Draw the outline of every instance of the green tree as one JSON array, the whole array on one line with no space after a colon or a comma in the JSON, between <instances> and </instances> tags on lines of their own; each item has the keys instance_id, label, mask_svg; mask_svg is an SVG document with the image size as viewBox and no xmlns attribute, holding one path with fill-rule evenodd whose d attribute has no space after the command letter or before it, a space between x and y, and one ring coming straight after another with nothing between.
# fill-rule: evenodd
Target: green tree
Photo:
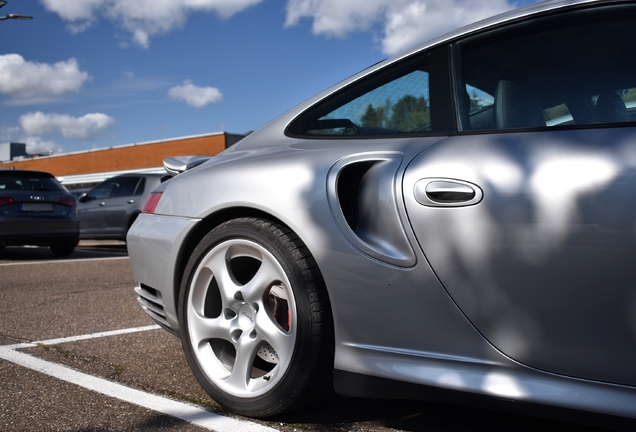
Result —
<instances>
[{"instance_id":1,"label":"green tree","mask_svg":"<svg viewBox=\"0 0 636 432\"><path fill-rule=\"evenodd\" d=\"M387 100L383 106L374 107L370 102L365 111L365 112L361 118L361 122L363 127L375 127L382 128L386 127L387 119L387 112L390 111L390 102Z\"/></svg>"},{"instance_id":2,"label":"green tree","mask_svg":"<svg viewBox=\"0 0 636 432\"><path fill-rule=\"evenodd\" d=\"M427 100L422 96L416 97L412 95L405 95L393 105L390 120L388 123L388 128L406 132L414 130L430 122L430 113Z\"/></svg>"},{"instance_id":3,"label":"green tree","mask_svg":"<svg viewBox=\"0 0 636 432\"><path fill-rule=\"evenodd\" d=\"M545 121L548 121L562 117L566 116L570 113L568 108L566 104L561 104L547 109L543 112Z\"/></svg>"},{"instance_id":4,"label":"green tree","mask_svg":"<svg viewBox=\"0 0 636 432\"><path fill-rule=\"evenodd\" d=\"M630 102L636 100L636 88L632 88L625 90L622 95L622 98L624 102Z\"/></svg>"},{"instance_id":5,"label":"green tree","mask_svg":"<svg viewBox=\"0 0 636 432\"><path fill-rule=\"evenodd\" d=\"M427 99L421 96L417 97L412 95L405 95L394 104L387 99L383 105L375 106L369 102L365 111L360 120L362 127L368 127L383 128L408 132L430 123L430 112Z\"/></svg>"}]
</instances>

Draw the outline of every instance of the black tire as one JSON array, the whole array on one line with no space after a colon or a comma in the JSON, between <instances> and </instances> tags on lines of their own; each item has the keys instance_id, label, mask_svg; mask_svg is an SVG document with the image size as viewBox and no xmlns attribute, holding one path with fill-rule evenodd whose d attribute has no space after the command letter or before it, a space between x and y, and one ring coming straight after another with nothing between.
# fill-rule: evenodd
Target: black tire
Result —
<instances>
[{"instance_id":1,"label":"black tire","mask_svg":"<svg viewBox=\"0 0 636 432\"><path fill-rule=\"evenodd\" d=\"M56 256L68 256L72 254L73 253L76 246L76 243L58 243L60 244L55 244L50 246L51 252Z\"/></svg>"},{"instance_id":2,"label":"black tire","mask_svg":"<svg viewBox=\"0 0 636 432\"><path fill-rule=\"evenodd\" d=\"M128 232L138 217L140 213L134 213L130 218L127 226L126 233Z\"/></svg>"},{"instance_id":3,"label":"black tire","mask_svg":"<svg viewBox=\"0 0 636 432\"><path fill-rule=\"evenodd\" d=\"M297 409L320 397L332 387L333 355L333 325L329 300L323 279L314 259L297 235L279 224L258 218L242 218L226 222L211 231L197 246L188 263L182 280L178 308L182 343L188 363L203 389L223 408L241 415L262 418Z\"/></svg>"}]
</instances>

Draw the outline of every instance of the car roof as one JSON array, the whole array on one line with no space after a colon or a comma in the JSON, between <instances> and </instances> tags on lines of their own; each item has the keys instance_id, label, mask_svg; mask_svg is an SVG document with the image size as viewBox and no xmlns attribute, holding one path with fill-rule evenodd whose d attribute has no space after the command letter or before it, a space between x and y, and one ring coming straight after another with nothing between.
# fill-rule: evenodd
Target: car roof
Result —
<instances>
[{"instance_id":1,"label":"car roof","mask_svg":"<svg viewBox=\"0 0 636 432\"><path fill-rule=\"evenodd\" d=\"M417 45L382 62L378 63L379 66L384 63L390 63L418 52L472 33L498 26L501 24L507 24L513 21L520 20L531 16L583 5L606 4L619 3L622 1L616 0L544 0L527 6L511 10L456 29Z\"/></svg>"},{"instance_id":2,"label":"car roof","mask_svg":"<svg viewBox=\"0 0 636 432\"><path fill-rule=\"evenodd\" d=\"M13 169L0 169L0 175L7 176L12 177L10 176L15 176L15 177L27 175L35 177L55 177L51 173L35 170Z\"/></svg>"},{"instance_id":3,"label":"car roof","mask_svg":"<svg viewBox=\"0 0 636 432\"><path fill-rule=\"evenodd\" d=\"M153 178L155 177L160 178L167 175L168 174L156 173L125 173L127 174L122 174L111 177L109 178L113 178L134 177L140 177Z\"/></svg>"},{"instance_id":4,"label":"car roof","mask_svg":"<svg viewBox=\"0 0 636 432\"><path fill-rule=\"evenodd\" d=\"M432 48L436 46L470 34L478 32L532 16L574 7L588 5L609 4L625 2L620 0L545 0L505 12L465 26L461 27L417 45L377 63L362 71L354 75L345 81L353 81L370 72L401 60L423 50Z\"/></svg>"}]
</instances>

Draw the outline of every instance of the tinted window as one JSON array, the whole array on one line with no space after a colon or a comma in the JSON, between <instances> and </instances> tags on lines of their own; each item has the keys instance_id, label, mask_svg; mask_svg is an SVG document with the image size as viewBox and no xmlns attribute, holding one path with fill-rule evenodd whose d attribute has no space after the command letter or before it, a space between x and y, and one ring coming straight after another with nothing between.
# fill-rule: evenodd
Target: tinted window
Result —
<instances>
[{"instance_id":1,"label":"tinted window","mask_svg":"<svg viewBox=\"0 0 636 432\"><path fill-rule=\"evenodd\" d=\"M115 180L111 194L111 197L120 197L133 196L136 188L139 181L139 177L122 177Z\"/></svg>"},{"instance_id":2,"label":"tinted window","mask_svg":"<svg viewBox=\"0 0 636 432\"><path fill-rule=\"evenodd\" d=\"M101 183L91 190L88 194L91 199L102 199L109 198L112 190L115 184L115 179L110 179Z\"/></svg>"},{"instance_id":3,"label":"tinted window","mask_svg":"<svg viewBox=\"0 0 636 432\"><path fill-rule=\"evenodd\" d=\"M571 12L566 15L548 17L494 31L462 41L455 46L458 83L458 111L462 130L538 128L629 122L636 118L636 8L632 6L609 6L601 8Z\"/></svg>"},{"instance_id":4,"label":"tinted window","mask_svg":"<svg viewBox=\"0 0 636 432\"><path fill-rule=\"evenodd\" d=\"M57 180L49 174L43 173L32 173L16 171L14 172L7 172L0 174L0 190L15 190L38 191L60 191L65 190Z\"/></svg>"},{"instance_id":5,"label":"tinted window","mask_svg":"<svg viewBox=\"0 0 636 432\"><path fill-rule=\"evenodd\" d=\"M293 123L288 130L291 134L314 136L365 136L412 133L432 131L431 114L429 68L428 56L421 56L405 65L395 66L366 79L362 83L354 84L327 101L323 102Z\"/></svg>"}]
</instances>

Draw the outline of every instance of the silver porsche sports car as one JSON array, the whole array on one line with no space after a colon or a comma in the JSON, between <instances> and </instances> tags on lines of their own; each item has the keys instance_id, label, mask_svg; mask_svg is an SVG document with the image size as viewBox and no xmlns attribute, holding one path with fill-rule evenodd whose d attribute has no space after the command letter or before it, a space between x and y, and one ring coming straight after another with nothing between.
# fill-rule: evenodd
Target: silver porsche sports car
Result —
<instances>
[{"instance_id":1,"label":"silver porsche sports car","mask_svg":"<svg viewBox=\"0 0 636 432\"><path fill-rule=\"evenodd\" d=\"M305 102L213 158L173 158L164 163L176 175L156 189L129 232L128 243L140 305L159 324L180 338L188 361L203 389L224 408L247 416L266 417L305 405L331 387L345 396L415 398L465 395L636 418L636 47L636 1L555 0L537 3L453 32L365 70Z\"/></svg>"}]
</instances>

